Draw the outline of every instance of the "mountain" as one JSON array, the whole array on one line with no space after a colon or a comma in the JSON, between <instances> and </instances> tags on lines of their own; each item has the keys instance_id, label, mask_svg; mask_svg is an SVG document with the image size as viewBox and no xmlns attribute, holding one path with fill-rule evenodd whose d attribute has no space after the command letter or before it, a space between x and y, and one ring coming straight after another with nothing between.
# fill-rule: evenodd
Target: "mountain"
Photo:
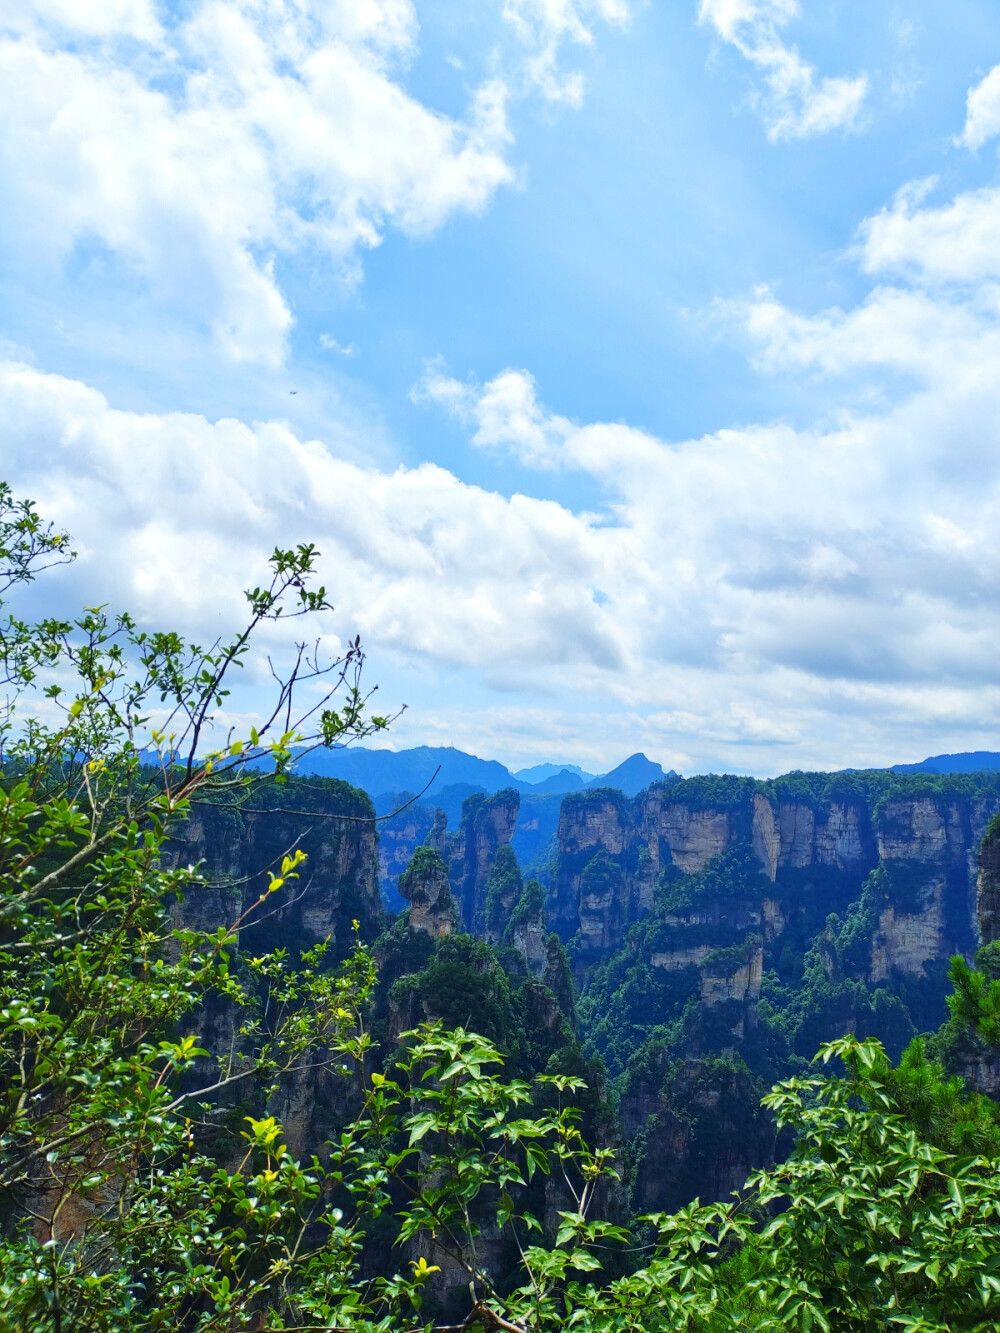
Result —
<instances>
[{"instance_id":1,"label":"mountain","mask_svg":"<svg viewBox=\"0 0 1000 1333\"><path fill-rule=\"evenodd\" d=\"M303 757L297 768L300 773L341 779L372 794L407 791L429 797L458 784L490 792L517 785L505 766L496 761L483 760L452 747L435 747L421 746L400 751L348 747L337 750L316 750Z\"/></svg>"},{"instance_id":2,"label":"mountain","mask_svg":"<svg viewBox=\"0 0 1000 1333\"><path fill-rule=\"evenodd\" d=\"M946 774L994 771L1000 770L1000 752L975 751L929 757L918 763L893 765L889 771L904 773L911 772L925 772Z\"/></svg>"},{"instance_id":3,"label":"mountain","mask_svg":"<svg viewBox=\"0 0 1000 1333\"><path fill-rule=\"evenodd\" d=\"M315 750L303 756L296 765L299 774L338 778L364 790L373 796L386 792L417 792L427 801L450 788L464 787L490 793L511 787L526 795L560 795L589 786L615 786L631 797L654 782L672 776L642 754L635 754L609 773L594 778L575 765L541 764L514 774L498 761L485 760L452 747L421 746L399 751L348 747L337 751Z\"/></svg>"},{"instance_id":4,"label":"mountain","mask_svg":"<svg viewBox=\"0 0 1000 1333\"><path fill-rule=\"evenodd\" d=\"M679 776L672 770L665 773L660 764L650 760L641 752L632 755L616 768L607 773L594 778L585 785L592 789L608 787L619 790L629 797L633 797L653 783Z\"/></svg>"},{"instance_id":5,"label":"mountain","mask_svg":"<svg viewBox=\"0 0 1000 1333\"><path fill-rule=\"evenodd\" d=\"M284 893L264 927L269 947L302 948L329 937L335 958L348 949L358 920L363 939L375 942L383 1041L430 1017L463 1024L501 1043L512 1066L527 1077L552 1066L587 1077L608 1143L618 1143L632 1168L627 1204L637 1213L675 1209L695 1198L725 1200L753 1170L768 1166L783 1149L759 1091L803 1068L822 1043L848 1032L881 1040L895 1062L916 1033L934 1031L947 1017L949 960L1000 938L1000 771L958 775L872 771L788 774L776 779L707 775L648 783L659 767L637 754L614 772L642 790L632 798L610 782L562 795L521 795L507 783L492 795L453 783L436 798L405 806L406 794L369 800L338 782L296 779L255 792L252 811L197 804L170 844L171 866L203 861L207 883L178 906L177 925L207 931L234 922L258 896L260 881L286 848L301 843L309 855L309 878ZM292 1088L284 1121L289 1141L310 1154L328 1139L341 1094L323 1083ZM994 1095L1000 1094L1000 1053L960 1044L944 1047L948 1067ZM219 1010L207 1031L212 1050L229 1050L235 1020ZM379 908L379 882L386 905L409 913L388 923Z\"/></svg>"},{"instance_id":6,"label":"mountain","mask_svg":"<svg viewBox=\"0 0 1000 1333\"><path fill-rule=\"evenodd\" d=\"M538 795L563 794L580 789L586 785L584 779L575 771L565 768L544 779L530 786L525 784L520 787L523 792Z\"/></svg>"},{"instance_id":7,"label":"mountain","mask_svg":"<svg viewBox=\"0 0 1000 1333\"><path fill-rule=\"evenodd\" d=\"M539 785L545 782L547 778L555 777L567 772L579 778L582 786L596 775L587 772L577 765L571 764L556 764L547 762L518 770L512 774L517 780L535 785Z\"/></svg>"}]
</instances>

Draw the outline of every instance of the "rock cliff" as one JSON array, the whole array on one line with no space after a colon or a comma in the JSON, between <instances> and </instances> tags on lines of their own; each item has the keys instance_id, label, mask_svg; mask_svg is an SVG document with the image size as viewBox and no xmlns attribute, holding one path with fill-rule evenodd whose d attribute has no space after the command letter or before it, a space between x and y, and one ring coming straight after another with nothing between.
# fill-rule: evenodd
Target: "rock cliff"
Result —
<instances>
[{"instance_id":1,"label":"rock cliff","mask_svg":"<svg viewBox=\"0 0 1000 1333\"><path fill-rule=\"evenodd\" d=\"M255 919L266 916L268 948L279 942L309 945L330 937L334 956L343 956L350 947L355 919L364 938L374 938L383 916L378 884L377 836L374 810L366 795L335 779L264 784L248 793L239 805L198 804L168 846L167 859L172 864L200 865L205 885L193 887L173 911L180 925L211 930L245 916L248 928L240 940L255 938ZM269 883L268 873L279 874L282 858L300 848L307 856L297 875L255 912L254 907Z\"/></svg>"},{"instance_id":2,"label":"rock cliff","mask_svg":"<svg viewBox=\"0 0 1000 1333\"><path fill-rule=\"evenodd\" d=\"M262 785L246 794L239 807L221 804L197 804L166 850L169 863L199 865L204 882L193 885L171 911L179 927L212 931L243 919L245 926L231 952L259 953L285 946L294 960L301 950L329 938L331 962L345 956L353 945L355 921L363 938L373 940L384 921L378 883L377 837L373 806L365 794L334 779L312 779ZM297 1155L323 1154L326 1141L358 1100L357 1082L328 1070L309 1069L285 1080L269 1102L269 1112L281 1118L288 1144ZM230 1002L214 999L199 1012L197 1024L201 1044L221 1060L240 1048L240 1013ZM307 853L297 878L260 904L271 873L279 874L282 858L299 849ZM244 1087L232 1093L233 1098L256 1095Z\"/></svg>"},{"instance_id":3,"label":"rock cliff","mask_svg":"<svg viewBox=\"0 0 1000 1333\"><path fill-rule=\"evenodd\" d=\"M521 795L511 787L488 797L478 794L469 797L464 801L461 823L456 833L447 839L446 847L449 864L449 874L462 928L481 935L485 928L485 912L490 872L499 847L510 843L516 824Z\"/></svg>"},{"instance_id":4,"label":"rock cliff","mask_svg":"<svg viewBox=\"0 0 1000 1333\"><path fill-rule=\"evenodd\" d=\"M853 791L818 793L816 783L794 796L786 779L764 784L750 779L697 779L656 785L632 800L606 789L573 794L564 800L559 824L557 869L550 885L547 909L550 921L573 950L578 978L584 983L594 964L621 944L629 927L654 909L657 894L674 879L703 871L739 843L751 847L761 874L775 888L738 908L739 917L727 919L733 929L758 929L770 943L790 934L798 937L825 897L825 909L843 914L862 897L862 886L876 868L888 869L870 936L864 979L875 984L898 972L922 977L927 967L957 951L970 956L978 937L975 875L977 846L988 820L1000 805L999 796L966 789L950 795L939 779L938 790L923 793L912 779L912 794L887 792L888 782L856 783Z\"/></svg>"},{"instance_id":5,"label":"rock cliff","mask_svg":"<svg viewBox=\"0 0 1000 1333\"><path fill-rule=\"evenodd\" d=\"M424 932L436 940L453 932L457 923L457 914L445 861L437 851L427 846L418 848L406 869L399 878L398 885L401 896L409 902L409 924L411 929Z\"/></svg>"}]
</instances>

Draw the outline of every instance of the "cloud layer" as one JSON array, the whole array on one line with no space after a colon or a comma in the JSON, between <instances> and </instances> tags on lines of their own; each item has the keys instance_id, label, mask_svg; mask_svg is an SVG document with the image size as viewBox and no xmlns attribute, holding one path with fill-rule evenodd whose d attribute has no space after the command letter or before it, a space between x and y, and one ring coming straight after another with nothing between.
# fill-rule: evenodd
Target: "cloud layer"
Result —
<instances>
[{"instance_id":1,"label":"cloud layer","mask_svg":"<svg viewBox=\"0 0 1000 1333\"><path fill-rule=\"evenodd\" d=\"M624 0L506 0L502 12L519 56L472 90L464 117L448 116L424 104L405 88L407 68L416 53L418 26L413 0L196 0L170 21L151 0L12 0L0 18L0 158L7 187L0 217L28 263L56 267L80 251L107 250L160 301L208 328L230 358L273 366L283 361L292 314L279 277L282 262L304 254L346 283L358 280L362 255L393 227L413 237L432 232L453 214L481 211L500 187L513 183L507 108L511 95L529 89L574 106L582 101L582 76L559 68L564 44L590 45L594 19L621 24L628 18Z\"/></svg>"},{"instance_id":2,"label":"cloud layer","mask_svg":"<svg viewBox=\"0 0 1000 1333\"><path fill-rule=\"evenodd\" d=\"M468 694L425 711L419 734L527 761L561 751L600 769L640 746L678 767L755 769L879 762L946 748L998 747L1000 620L1000 190L992 185L942 198L934 180L913 181L859 227L850 253L872 287L851 309L794 311L765 288L725 311L762 374L807 380L827 407L809 429L768 421L672 442L619 422L580 422L550 407L529 369L511 365L481 382L432 363L412 397L461 424L471 448L498 464L496 487L471 485L435 463L387 471L346 460L285 424L123 411L89 385L10 359L0 364L6 474L77 538L80 566L53 579L66 599L109 600L206 638L238 617L240 588L260 576L262 556L277 543L316 541L338 606L337 633L362 633L376 660L398 673L394 698L406 698L406 671L469 681ZM318 254L347 280L390 226L419 235L459 211L480 209L511 177L506 75L481 85L461 119L431 111L403 86L417 31L410 0L308 6L288 0L200 0L173 26L146 0L24 0L6 12L0 47L0 143L12 188L3 207L23 253L54 263L85 247L105 247L158 297L207 324L233 358L279 362L291 316L279 279L283 254ZM851 125L864 96L863 80L822 80L780 37L795 0L702 0L702 17L764 72L761 108L774 139ZM580 86L555 59L564 44L588 45L596 22L626 22L620 0L506 0L505 18L521 49L523 81L554 102L575 103ZM975 150L1000 131L1000 88L993 70L970 94L962 143ZM558 500L568 473L584 478L592 509ZM533 496L504 484L512 462ZM353 352L323 334L329 353Z\"/></svg>"},{"instance_id":3,"label":"cloud layer","mask_svg":"<svg viewBox=\"0 0 1000 1333\"><path fill-rule=\"evenodd\" d=\"M584 475L604 498L599 512L473 486L434 464L385 472L344 461L284 426L121 412L84 385L7 362L0 376L15 481L79 537L102 594L136 607L142 615L198 627L211 622L275 541L315 539L324 551L326 581L339 595L342 631L361 631L377 654L475 676L489 687L551 697L555 732L574 714L593 715L590 734L620 748L626 735L687 767L709 763L774 771L791 748L798 763L878 763L947 734L956 749L983 745L1000 721L1000 597L1000 195L983 189L935 203L926 182L911 186L859 229L855 254L879 285L855 308L802 315L762 290L730 315L746 333L761 371L831 381L831 401L865 403L809 430L764 423L674 443L619 423L579 423L546 408L530 372L510 367L482 385L432 364L413 397L463 423L472 447L552 479L569 470Z\"/></svg>"}]
</instances>

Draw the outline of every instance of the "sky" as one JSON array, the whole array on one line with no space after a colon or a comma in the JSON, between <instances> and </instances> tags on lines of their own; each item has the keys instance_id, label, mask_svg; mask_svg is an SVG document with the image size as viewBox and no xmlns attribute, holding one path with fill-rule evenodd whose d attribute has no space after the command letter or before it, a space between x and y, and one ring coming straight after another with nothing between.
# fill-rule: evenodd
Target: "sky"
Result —
<instances>
[{"instance_id":1,"label":"sky","mask_svg":"<svg viewBox=\"0 0 1000 1333\"><path fill-rule=\"evenodd\" d=\"M686 774L878 765L1000 744L1000 8L987 0L875 5L856 0L98 0L6 0L0 21L0 474L73 537L79 559L34 585L37 612L105 602L205 641L232 630L273 546L314 541L335 611L317 630L332 650L360 633L382 708L407 707L385 743L451 745L518 767L553 760L604 772L636 749ZM266 655L290 650L285 631L263 637L232 711L250 720L266 698Z\"/></svg>"}]
</instances>

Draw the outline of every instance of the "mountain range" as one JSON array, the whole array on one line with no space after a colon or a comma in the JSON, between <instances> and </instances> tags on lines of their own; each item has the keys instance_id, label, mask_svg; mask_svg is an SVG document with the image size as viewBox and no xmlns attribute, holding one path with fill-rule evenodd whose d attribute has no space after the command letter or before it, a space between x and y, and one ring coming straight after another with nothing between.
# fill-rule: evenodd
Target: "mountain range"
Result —
<instances>
[{"instance_id":1,"label":"mountain range","mask_svg":"<svg viewBox=\"0 0 1000 1333\"><path fill-rule=\"evenodd\" d=\"M491 793L510 786L523 795L556 795L589 788L614 787L632 797L652 783L679 776L672 770L666 773L660 765L637 752L606 774L593 776L574 766L540 765L514 774L498 761L485 760L452 747L419 747L403 750L352 748L328 751L318 750L303 755L296 767L300 774L339 778L372 794L407 792L432 797L450 788L465 787L465 794L476 790Z\"/></svg>"},{"instance_id":2,"label":"mountain range","mask_svg":"<svg viewBox=\"0 0 1000 1333\"><path fill-rule=\"evenodd\" d=\"M612 786L631 798L655 782L680 776L673 770L666 771L639 751L605 774L592 775L576 765L544 763L512 772L499 761L483 759L453 747L421 746L402 750L351 748L330 751L318 750L303 756L296 767L300 773L339 778L376 796L385 793L410 793L432 798L446 792L459 806L462 798L476 791L491 793L511 786L524 796L562 795L581 790ZM1000 752L978 751L932 756L915 763L898 763L889 767L890 772L965 773L1000 770Z\"/></svg>"}]
</instances>

